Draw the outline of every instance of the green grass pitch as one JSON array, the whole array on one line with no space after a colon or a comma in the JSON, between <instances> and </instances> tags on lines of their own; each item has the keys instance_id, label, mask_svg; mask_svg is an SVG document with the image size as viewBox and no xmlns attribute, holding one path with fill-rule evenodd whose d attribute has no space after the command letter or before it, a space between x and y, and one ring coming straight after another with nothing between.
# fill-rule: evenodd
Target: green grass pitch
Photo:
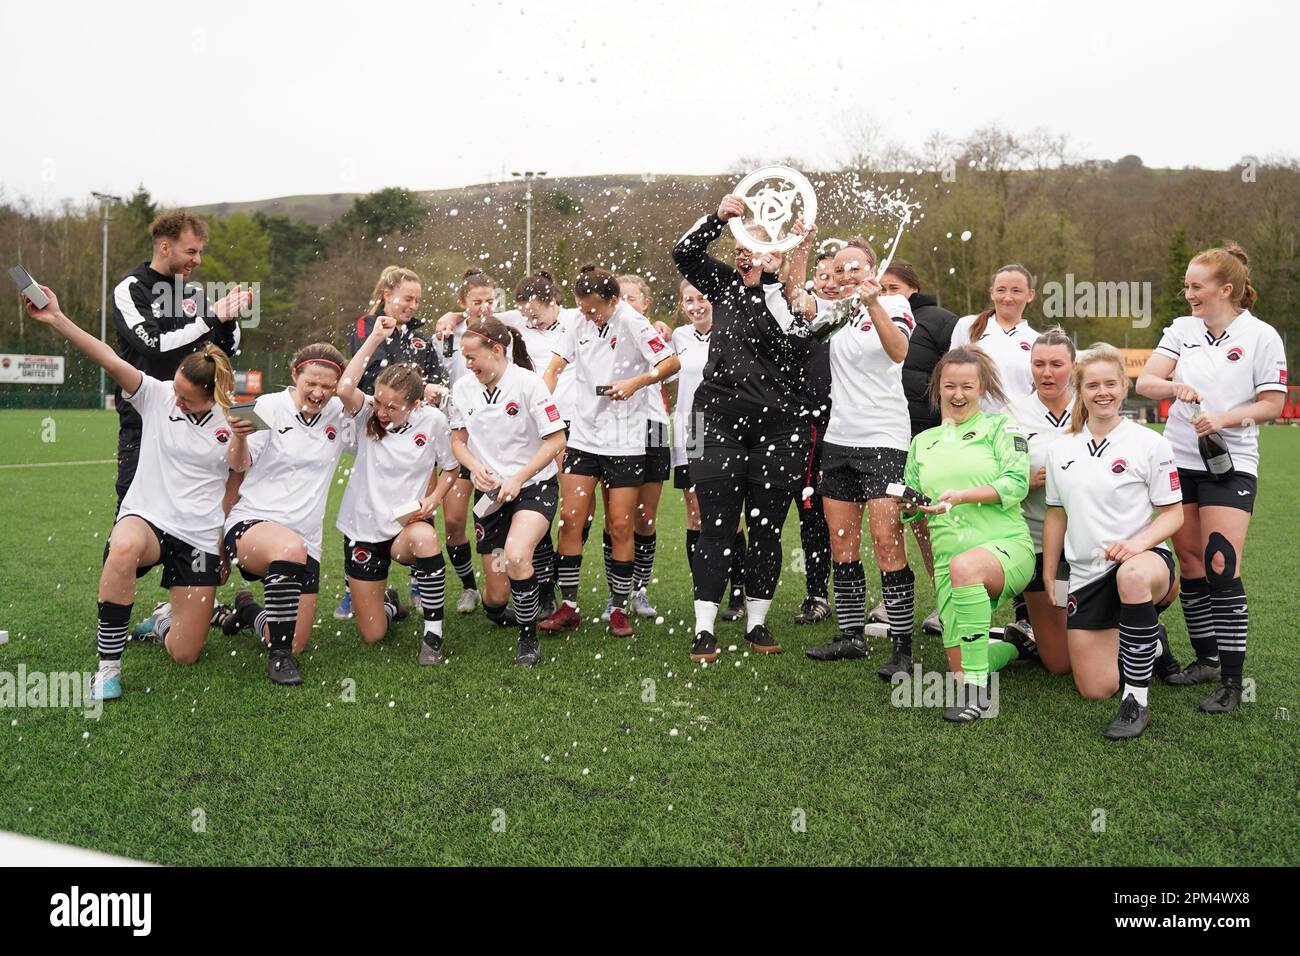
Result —
<instances>
[{"instance_id":1,"label":"green grass pitch","mask_svg":"<svg viewBox=\"0 0 1300 956\"><path fill-rule=\"evenodd\" d=\"M800 629L789 623L804 592L791 554L769 618L787 653L769 658L745 653L740 624L719 624L723 658L710 668L689 663L691 598L680 493L665 489L653 597L665 623L643 622L632 640L611 639L597 621L568 636L544 639L544 664L529 671L512 666L514 634L450 611L460 589L448 584L448 667L422 670L416 664L419 623L413 614L379 646L365 647L352 626L329 618L342 581L339 536L333 529L342 472L327 513L321 606L300 689L272 686L251 635L213 636L197 666L174 666L158 645L129 645L124 660L125 698L107 704L98 722L72 709L0 708L0 829L170 864L824 864L1295 865L1300 859L1296 805L1300 717L1294 631L1300 431L1264 430L1259 503L1243 563L1253 611L1247 677L1255 681L1255 700L1227 718L1201 715L1195 705L1209 688L1153 687L1154 724L1142 739L1117 745L1100 737L1117 703L1081 701L1070 682L1023 663L1003 672L1000 716L965 728L943 724L936 709L895 709L875 672L885 648L876 642L869 663L814 664L802 652L832 635L831 623ZM96 584L113 502L113 463L115 442L116 416L94 411L0 412L0 624L11 636L0 649L0 672L93 670ZM591 544L584 567L584 612L593 617L603 606L599 545ZM160 599L157 570L140 582L135 619ZM917 654L927 669L943 668L939 639L919 636ZM1181 659L1191 653L1177 608L1165 616ZM932 607L929 582L918 573L918 618ZM793 509L784 534L788 553L799 545ZM343 700L346 681L355 681L355 702Z\"/></svg>"}]
</instances>

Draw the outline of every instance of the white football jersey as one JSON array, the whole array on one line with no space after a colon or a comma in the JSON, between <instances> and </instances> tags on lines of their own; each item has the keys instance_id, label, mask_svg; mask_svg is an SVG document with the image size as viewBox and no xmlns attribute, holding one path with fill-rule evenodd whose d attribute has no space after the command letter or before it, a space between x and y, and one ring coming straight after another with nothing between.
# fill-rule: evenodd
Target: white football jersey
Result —
<instances>
[{"instance_id":1,"label":"white football jersey","mask_svg":"<svg viewBox=\"0 0 1300 956\"><path fill-rule=\"evenodd\" d=\"M1009 405L1007 413L1021 428L1028 441L1031 477L1046 466L1048 450L1051 444L1068 432L1071 420L1073 397L1059 417L1051 412L1035 392ZM1020 504L1037 553L1042 553L1042 532L1046 509L1046 485L1035 490L1030 490Z\"/></svg>"},{"instance_id":2,"label":"white football jersey","mask_svg":"<svg viewBox=\"0 0 1300 956\"><path fill-rule=\"evenodd\" d=\"M511 363L492 388L486 388L471 375L462 379L453 390L450 412L451 428L466 430L469 449L478 460L487 465L500 479L511 478L520 472L538 452L545 438L565 428L557 401L538 374ZM553 460L526 482L525 486L548 480L558 472Z\"/></svg>"},{"instance_id":3,"label":"white football jersey","mask_svg":"<svg viewBox=\"0 0 1300 956\"><path fill-rule=\"evenodd\" d=\"M259 396L254 410L271 427L257 432L247 440L252 462L240 489L240 497L226 518L225 529L245 520L270 520L294 531L305 539L310 557L321 560L323 518L332 481L347 440L344 423L351 420L339 398L333 396L320 412L307 419L299 411L294 388Z\"/></svg>"},{"instance_id":4,"label":"white football jersey","mask_svg":"<svg viewBox=\"0 0 1300 956\"><path fill-rule=\"evenodd\" d=\"M581 310L574 308L560 310L555 323L548 329L541 329L530 325L519 310L498 314L498 318L521 331L535 373L539 376L543 375L553 359L556 345L560 342L568 325L581 317ZM558 377L554 397L563 419L567 421L572 418L576 372L574 365L568 365Z\"/></svg>"},{"instance_id":5,"label":"white football jersey","mask_svg":"<svg viewBox=\"0 0 1300 956\"><path fill-rule=\"evenodd\" d=\"M1242 311L1215 340L1196 316L1181 316L1166 328L1156 351L1176 361L1172 382L1191 384L1201 395L1202 412L1218 414L1254 402L1261 391L1287 391L1287 364L1282 339L1275 329L1247 311ZM1207 468L1198 450L1197 437L1191 422L1191 406L1175 400L1171 406L1165 432L1180 468L1203 471ZM1258 427L1241 426L1221 430L1236 469L1251 475L1258 474Z\"/></svg>"},{"instance_id":6,"label":"white football jersey","mask_svg":"<svg viewBox=\"0 0 1300 956\"><path fill-rule=\"evenodd\" d=\"M831 374L831 413L825 435L826 443L857 448L885 447L908 451L911 440L910 414L902 382L902 361L894 362L886 352L865 306L852 320L829 338ZM909 339L915 326L907 298L895 295L883 295L877 301Z\"/></svg>"},{"instance_id":7,"label":"white football jersey","mask_svg":"<svg viewBox=\"0 0 1300 956\"><path fill-rule=\"evenodd\" d=\"M676 404L672 419L672 437L671 464L675 467L680 467L688 464L688 453L692 451L698 453L701 449L688 447L695 392L702 381L712 330L701 335L691 323L675 329L672 336L672 347L681 364L680 372L674 377L678 383Z\"/></svg>"},{"instance_id":8,"label":"white football jersey","mask_svg":"<svg viewBox=\"0 0 1300 956\"><path fill-rule=\"evenodd\" d=\"M1086 427L1076 434L1066 434L1053 441L1047 451L1046 506L1064 508L1067 516L1065 549L1070 568L1070 591L1075 592L1109 572L1116 563L1104 557L1107 546L1132 537L1151 525L1153 508L1182 502L1180 482L1172 448L1163 436L1128 419L1122 419L1104 440L1097 441Z\"/></svg>"},{"instance_id":9,"label":"white football jersey","mask_svg":"<svg viewBox=\"0 0 1300 956\"><path fill-rule=\"evenodd\" d=\"M132 396L123 392L122 399L133 405L142 418L142 435L137 469L117 516L136 515L204 553L219 554L223 515L222 504L228 474L227 451L233 434L219 405L199 415L186 415L177 407L173 384L142 374L141 385Z\"/></svg>"},{"instance_id":10,"label":"white football jersey","mask_svg":"<svg viewBox=\"0 0 1300 956\"><path fill-rule=\"evenodd\" d=\"M566 330L554 352L568 363L576 366L574 412L570 425L569 446L591 453L612 456L644 454L649 417L645 397L638 394L628 401L614 401L596 393L596 387L647 373L673 353L647 319L620 300L612 317L603 327L580 315Z\"/></svg>"},{"instance_id":11,"label":"white football jersey","mask_svg":"<svg viewBox=\"0 0 1300 956\"><path fill-rule=\"evenodd\" d=\"M1003 390L1010 404L1034 391L1031 364L1032 346L1040 335L1024 320L1010 330L1002 329L995 316L990 316L983 334L977 345L991 357L998 369ZM970 334L977 315L968 315L957 320L951 339L950 348L971 344ZM1003 413L1007 408L987 397L981 402L983 410L993 413Z\"/></svg>"},{"instance_id":12,"label":"white football jersey","mask_svg":"<svg viewBox=\"0 0 1300 956\"><path fill-rule=\"evenodd\" d=\"M336 523L336 528L353 541L378 542L394 538L403 528L393 515L397 509L426 494L435 466L445 471L461 467L451 450L448 420L438 409L422 404L414 410L401 428L387 432L380 441L367 434L367 427L373 412L373 396L365 396L364 404L355 417L357 449L355 462L344 495Z\"/></svg>"}]
</instances>

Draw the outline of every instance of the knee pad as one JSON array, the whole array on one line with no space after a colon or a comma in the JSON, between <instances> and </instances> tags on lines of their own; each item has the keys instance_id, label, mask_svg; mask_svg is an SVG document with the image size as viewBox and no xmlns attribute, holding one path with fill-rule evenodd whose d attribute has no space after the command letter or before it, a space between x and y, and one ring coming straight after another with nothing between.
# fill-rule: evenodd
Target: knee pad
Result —
<instances>
[{"instance_id":1,"label":"knee pad","mask_svg":"<svg viewBox=\"0 0 1300 956\"><path fill-rule=\"evenodd\" d=\"M1227 538L1218 532L1211 532L1204 554L1204 561L1207 580L1211 588L1221 588L1230 584L1236 576L1237 558L1236 552ZM1213 560L1217 556L1222 556L1224 565L1222 572L1217 572L1214 567Z\"/></svg>"}]
</instances>

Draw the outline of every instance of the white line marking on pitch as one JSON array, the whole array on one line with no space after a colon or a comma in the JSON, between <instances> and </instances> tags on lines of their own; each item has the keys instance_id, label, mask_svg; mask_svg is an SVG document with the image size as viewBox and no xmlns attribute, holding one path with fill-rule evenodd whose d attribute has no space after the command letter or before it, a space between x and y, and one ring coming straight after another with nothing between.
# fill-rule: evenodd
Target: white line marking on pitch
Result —
<instances>
[{"instance_id":1,"label":"white line marking on pitch","mask_svg":"<svg viewBox=\"0 0 1300 956\"><path fill-rule=\"evenodd\" d=\"M0 465L0 469L34 468L45 467L54 467L72 465L93 465L114 463L117 459L100 459L96 460L69 461L57 462L33 463L6 464Z\"/></svg>"}]
</instances>

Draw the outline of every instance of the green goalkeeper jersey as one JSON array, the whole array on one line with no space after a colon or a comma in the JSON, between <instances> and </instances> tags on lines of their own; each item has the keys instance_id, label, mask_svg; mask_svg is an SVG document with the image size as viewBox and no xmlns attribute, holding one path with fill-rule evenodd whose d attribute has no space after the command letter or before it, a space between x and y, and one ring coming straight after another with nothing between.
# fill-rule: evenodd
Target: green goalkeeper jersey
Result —
<instances>
[{"instance_id":1,"label":"green goalkeeper jersey","mask_svg":"<svg viewBox=\"0 0 1300 956\"><path fill-rule=\"evenodd\" d=\"M905 470L905 484L934 500L945 491L956 491L990 484L999 494L998 504L961 504L944 513L927 516L936 564L946 564L952 557L968 549L998 539L1024 537L1033 546L1020 504L1028 492L1029 468L1028 442L1020 427L1003 414L990 414L980 411L961 424L949 422L920 433L911 442ZM924 515L918 510L904 520L913 520Z\"/></svg>"}]
</instances>

